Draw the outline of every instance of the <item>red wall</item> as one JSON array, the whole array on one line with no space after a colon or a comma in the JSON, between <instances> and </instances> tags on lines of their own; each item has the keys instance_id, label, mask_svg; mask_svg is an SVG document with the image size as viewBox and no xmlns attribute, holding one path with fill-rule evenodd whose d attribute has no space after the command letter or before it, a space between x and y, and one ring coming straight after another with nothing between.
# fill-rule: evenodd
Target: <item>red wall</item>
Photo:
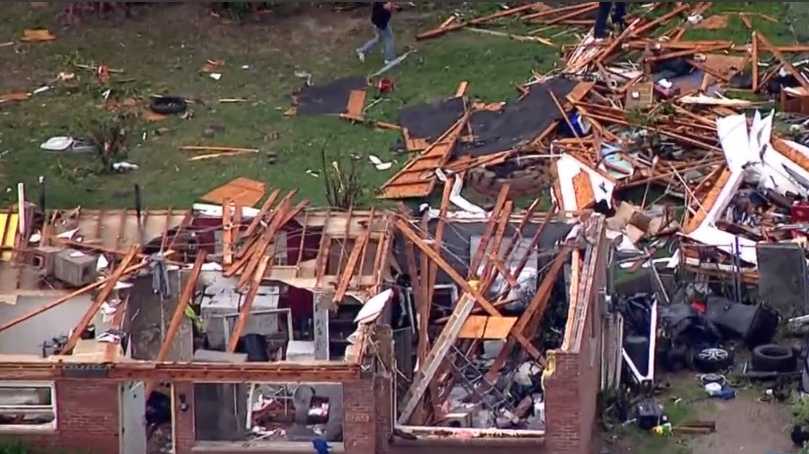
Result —
<instances>
[{"instance_id":1,"label":"red wall","mask_svg":"<svg viewBox=\"0 0 809 454\"><path fill-rule=\"evenodd\" d=\"M0 435L3 440L17 440L46 452L53 452L57 448L64 450L76 450L83 453L93 453L104 454L117 453L119 449L119 386L117 382L85 380L61 380L56 382L57 428L55 432L36 434L4 434Z\"/></svg>"}]
</instances>

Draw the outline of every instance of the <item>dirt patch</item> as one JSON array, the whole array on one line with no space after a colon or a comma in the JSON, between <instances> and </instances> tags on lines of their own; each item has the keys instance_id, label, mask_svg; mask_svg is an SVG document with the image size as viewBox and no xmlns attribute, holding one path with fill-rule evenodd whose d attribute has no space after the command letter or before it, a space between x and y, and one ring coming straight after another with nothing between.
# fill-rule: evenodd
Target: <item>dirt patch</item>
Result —
<instances>
[{"instance_id":1,"label":"dirt patch","mask_svg":"<svg viewBox=\"0 0 809 454\"><path fill-rule=\"evenodd\" d=\"M706 413L705 418L716 420L717 432L706 436L695 437L690 444L691 452L695 454L783 453L795 452L795 448L789 438L789 431L791 427L791 419L789 407L784 404L758 401L754 391L741 393L736 399L725 401L712 401L713 407L709 412L704 410L700 404L696 406L699 415Z\"/></svg>"}]
</instances>

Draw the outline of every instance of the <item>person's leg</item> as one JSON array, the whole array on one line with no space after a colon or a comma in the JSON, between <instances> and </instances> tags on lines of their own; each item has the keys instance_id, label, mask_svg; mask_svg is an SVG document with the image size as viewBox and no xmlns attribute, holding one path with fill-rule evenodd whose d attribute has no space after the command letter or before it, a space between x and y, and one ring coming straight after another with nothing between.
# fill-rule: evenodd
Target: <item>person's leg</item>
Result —
<instances>
[{"instance_id":1,"label":"person's leg","mask_svg":"<svg viewBox=\"0 0 809 454\"><path fill-rule=\"evenodd\" d=\"M625 23L624 18L626 11L626 2L615 2L615 4L612 13L612 20L613 24L617 26L622 32L625 27Z\"/></svg>"},{"instance_id":2,"label":"person's leg","mask_svg":"<svg viewBox=\"0 0 809 454\"><path fill-rule=\"evenodd\" d=\"M364 45L357 49L357 52L361 60L364 60L364 56L369 52L376 46L380 39L381 31L376 27L374 27L375 34L373 38L366 42Z\"/></svg>"},{"instance_id":3,"label":"person's leg","mask_svg":"<svg viewBox=\"0 0 809 454\"><path fill-rule=\"evenodd\" d=\"M380 32L383 42L384 50L383 48L384 55L384 59L389 62L396 58L395 45L393 33L390 24L384 29L381 29Z\"/></svg>"},{"instance_id":4,"label":"person's leg","mask_svg":"<svg viewBox=\"0 0 809 454\"><path fill-rule=\"evenodd\" d=\"M598 14L596 20L594 28L594 38L606 38L607 35L606 24L612 6L612 2L599 2Z\"/></svg>"}]
</instances>

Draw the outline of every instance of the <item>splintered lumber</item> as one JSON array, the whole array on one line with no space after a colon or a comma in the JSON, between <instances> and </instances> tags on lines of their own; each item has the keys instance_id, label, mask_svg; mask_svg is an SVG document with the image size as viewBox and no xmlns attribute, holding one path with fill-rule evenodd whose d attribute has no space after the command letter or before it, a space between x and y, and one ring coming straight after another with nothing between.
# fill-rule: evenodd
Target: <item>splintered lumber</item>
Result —
<instances>
[{"instance_id":1,"label":"splintered lumber","mask_svg":"<svg viewBox=\"0 0 809 454\"><path fill-rule=\"evenodd\" d=\"M180 146L179 149L185 151L212 151L228 153L229 152L233 153L236 152L245 152L256 153L260 151L259 149L251 148L228 147L226 146Z\"/></svg>"},{"instance_id":2,"label":"splintered lumber","mask_svg":"<svg viewBox=\"0 0 809 454\"><path fill-rule=\"evenodd\" d=\"M252 306L262 282L265 273L272 257L264 255L261 259L252 278L249 290L244 300L237 320L227 346L227 351L231 353L235 351L242 332L246 327Z\"/></svg>"},{"instance_id":3,"label":"splintered lumber","mask_svg":"<svg viewBox=\"0 0 809 454\"><path fill-rule=\"evenodd\" d=\"M347 260L347 262L339 281L333 299L336 303L340 303L344 297L359 262L360 257L364 255L367 245L369 241L372 229L371 228L375 211L372 208L369 218L369 223L368 227L354 244L351 252ZM350 225L349 221L346 225Z\"/></svg>"},{"instance_id":4,"label":"splintered lumber","mask_svg":"<svg viewBox=\"0 0 809 454\"><path fill-rule=\"evenodd\" d=\"M488 248L490 239L493 233L498 220L506 202L510 188L508 184L504 184L501 188L496 201L495 206L491 213L477 249L470 263L468 271L469 278L478 275L478 270Z\"/></svg>"},{"instance_id":5,"label":"splintered lumber","mask_svg":"<svg viewBox=\"0 0 809 454\"><path fill-rule=\"evenodd\" d=\"M721 191L731 176L731 171L725 167L702 202L699 203L699 208L695 216L691 218L684 230L685 233L692 233L700 226L710 210L716 202L719 196Z\"/></svg>"},{"instance_id":6,"label":"splintered lumber","mask_svg":"<svg viewBox=\"0 0 809 454\"><path fill-rule=\"evenodd\" d=\"M781 62L784 67L801 85L804 89L809 90L809 83L801 72L797 70L789 60L767 39L765 35L759 32L757 35L759 42L764 48L768 50Z\"/></svg>"},{"instance_id":7,"label":"splintered lumber","mask_svg":"<svg viewBox=\"0 0 809 454\"><path fill-rule=\"evenodd\" d=\"M245 151L222 152L195 156L188 159L188 161L199 161L213 159L223 157L230 157L258 153L258 150L243 150Z\"/></svg>"},{"instance_id":8,"label":"splintered lumber","mask_svg":"<svg viewBox=\"0 0 809 454\"><path fill-rule=\"evenodd\" d=\"M589 3L591 4L586 4L580 9L557 17L546 21L545 20L541 21L548 25L552 25L558 23L564 22L570 19L574 18L578 16L595 10L599 8L599 5L596 3ZM536 22L538 20L533 20Z\"/></svg>"},{"instance_id":9,"label":"splintered lumber","mask_svg":"<svg viewBox=\"0 0 809 454\"><path fill-rule=\"evenodd\" d=\"M553 9L549 9L535 13L526 15L521 19L528 20L532 20L561 13L565 13L571 11L577 11L577 15L579 14L581 9L590 7L594 5L597 7L599 2L590 2L582 4L567 6Z\"/></svg>"},{"instance_id":10,"label":"splintered lumber","mask_svg":"<svg viewBox=\"0 0 809 454\"><path fill-rule=\"evenodd\" d=\"M409 223L401 219L396 219L395 224L399 231L417 247L422 253L427 255L432 260L465 292L469 294L473 300L478 302L490 315L499 316L501 315L499 311L475 289L453 268L422 239L412 228Z\"/></svg>"},{"instance_id":11,"label":"splintered lumber","mask_svg":"<svg viewBox=\"0 0 809 454\"><path fill-rule=\"evenodd\" d=\"M646 24L640 26L635 29L631 34L631 36L638 36L652 29L660 24L668 21L672 18L690 8L690 4L683 4L676 8L670 12L659 17Z\"/></svg>"},{"instance_id":12,"label":"splintered lumber","mask_svg":"<svg viewBox=\"0 0 809 454\"><path fill-rule=\"evenodd\" d=\"M533 346L524 336L533 336L533 333L526 332L528 327L540 323L548 307L551 294L559 274L563 267L572 248L566 247L559 252L531 301L512 329L512 333L520 335L509 337L485 377L486 381L491 382L496 379L518 342L523 346L527 344Z\"/></svg>"},{"instance_id":13,"label":"splintered lumber","mask_svg":"<svg viewBox=\"0 0 809 454\"><path fill-rule=\"evenodd\" d=\"M120 279L126 272L131 261L137 257L139 246L133 245L113 273L109 280L107 280L104 286L73 330L67 342L61 351L62 354L65 354L73 349L76 345L81 336L93 320L101 307L106 301L112 292L115 286Z\"/></svg>"},{"instance_id":14,"label":"splintered lumber","mask_svg":"<svg viewBox=\"0 0 809 454\"><path fill-rule=\"evenodd\" d=\"M223 225L223 237L222 241L223 245L223 264L228 266L232 264L233 260L233 248L234 244L233 227L233 223L231 219L231 213L232 205L229 200L222 205L223 211L222 223Z\"/></svg>"},{"instance_id":15,"label":"splintered lumber","mask_svg":"<svg viewBox=\"0 0 809 454\"><path fill-rule=\"evenodd\" d=\"M544 38L532 36L519 35L493 30L471 27L467 27L465 30L489 35L508 38L512 40L526 42L537 42L549 46L554 47L553 42Z\"/></svg>"},{"instance_id":16,"label":"splintered lumber","mask_svg":"<svg viewBox=\"0 0 809 454\"><path fill-rule=\"evenodd\" d=\"M259 212L253 219L244 233L244 237L248 238L252 236L263 219L269 211L280 193L280 189L275 189L266 200L262 206Z\"/></svg>"},{"instance_id":17,"label":"splintered lumber","mask_svg":"<svg viewBox=\"0 0 809 454\"><path fill-rule=\"evenodd\" d=\"M269 227L264 233L261 240L242 274L239 283L239 288L243 288L258 263L269 250L270 246L274 243L275 236L279 230L301 212L305 207L308 202L301 202L295 208L287 209L288 205L280 208Z\"/></svg>"},{"instance_id":18,"label":"splintered lumber","mask_svg":"<svg viewBox=\"0 0 809 454\"><path fill-rule=\"evenodd\" d=\"M225 270L224 275L226 277L231 277L241 270L252 258L256 249L264 240L265 229L261 236L257 239L249 240L240 254L242 255L237 262ZM294 195L296 194L296 190L293 190L283 197L276 207L266 217L265 221L271 224L273 219L277 216L280 210L288 208Z\"/></svg>"},{"instance_id":19,"label":"splintered lumber","mask_svg":"<svg viewBox=\"0 0 809 454\"><path fill-rule=\"evenodd\" d=\"M540 7L544 4L537 2L517 7L469 20L437 28L417 35L417 39L419 40L432 38L440 36L448 32L457 30L465 27L469 25L477 25L495 19L509 16Z\"/></svg>"},{"instance_id":20,"label":"splintered lumber","mask_svg":"<svg viewBox=\"0 0 809 454\"><path fill-rule=\"evenodd\" d=\"M426 197L432 192L435 184L435 170L446 164L458 138L469 117L468 112L451 127L438 139L419 155L410 160L402 169L382 186L381 198L397 199L401 198Z\"/></svg>"},{"instance_id":21,"label":"splintered lumber","mask_svg":"<svg viewBox=\"0 0 809 454\"><path fill-rule=\"evenodd\" d=\"M46 305L36 309L7 322L0 326L0 332L4 331L11 328L53 308L63 304L77 297L106 285L109 283L113 275L76 290ZM124 271L123 275L127 275L135 272L147 266L148 262L144 262L130 267Z\"/></svg>"},{"instance_id":22,"label":"splintered lumber","mask_svg":"<svg viewBox=\"0 0 809 454\"><path fill-rule=\"evenodd\" d=\"M206 258L206 253L200 250L198 253L190 274L176 304L174 312L171 320L164 336L156 361L161 362L165 361L171 349L173 341L179 329L185 315L186 308L191 304L199 277Z\"/></svg>"},{"instance_id":23,"label":"splintered lumber","mask_svg":"<svg viewBox=\"0 0 809 454\"><path fill-rule=\"evenodd\" d=\"M399 425L406 425L416 409L420 404L432 380L450 349L456 340L475 304L475 300L470 293L464 293L454 307L449 320L436 340L432 349L414 377L413 382L403 400L403 408L398 420Z\"/></svg>"}]
</instances>

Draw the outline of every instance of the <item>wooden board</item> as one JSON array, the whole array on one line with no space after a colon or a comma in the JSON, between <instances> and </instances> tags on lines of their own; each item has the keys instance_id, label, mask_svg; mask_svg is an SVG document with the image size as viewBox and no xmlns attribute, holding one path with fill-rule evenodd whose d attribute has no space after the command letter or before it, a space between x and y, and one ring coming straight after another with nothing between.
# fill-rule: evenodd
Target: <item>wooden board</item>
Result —
<instances>
[{"instance_id":1,"label":"wooden board","mask_svg":"<svg viewBox=\"0 0 809 454\"><path fill-rule=\"evenodd\" d=\"M366 90L351 90L347 104L346 110L346 114L353 117L362 118L363 116L363 111L365 104L366 94Z\"/></svg>"},{"instance_id":2,"label":"wooden board","mask_svg":"<svg viewBox=\"0 0 809 454\"><path fill-rule=\"evenodd\" d=\"M241 206L254 207L265 193L265 184L248 178L239 177L228 183L213 190L201 197L201 201L222 205L227 199Z\"/></svg>"},{"instance_id":3,"label":"wooden board","mask_svg":"<svg viewBox=\"0 0 809 454\"><path fill-rule=\"evenodd\" d=\"M646 109L651 108L654 102L653 91L653 82L640 82L642 83L637 83L629 87L626 94L625 108L628 110L639 109ZM634 93L637 93L637 97L635 97Z\"/></svg>"},{"instance_id":4,"label":"wooden board","mask_svg":"<svg viewBox=\"0 0 809 454\"><path fill-rule=\"evenodd\" d=\"M400 198L427 197L432 191L435 184L435 170L446 164L458 138L468 119L468 114L457 122L420 155L415 157L408 162L403 169L384 184L380 198L396 199Z\"/></svg>"},{"instance_id":5,"label":"wooden board","mask_svg":"<svg viewBox=\"0 0 809 454\"><path fill-rule=\"evenodd\" d=\"M478 315L470 315L464 324L458 337L465 339L499 340L506 338L517 321L517 317L494 317Z\"/></svg>"},{"instance_id":6,"label":"wooden board","mask_svg":"<svg viewBox=\"0 0 809 454\"><path fill-rule=\"evenodd\" d=\"M722 172L717 179L701 202L701 206L699 207L697 212L689 221L684 231L687 234L694 232L702 223L705 218L716 202L722 189L728 181L731 175L730 169L724 168Z\"/></svg>"},{"instance_id":7,"label":"wooden board","mask_svg":"<svg viewBox=\"0 0 809 454\"><path fill-rule=\"evenodd\" d=\"M586 171L582 170L573 178L573 184L576 200L576 207L580 210L586 208L595 202L595 199L591 181L589 175Z\"/></svg>"}]
</instances>

